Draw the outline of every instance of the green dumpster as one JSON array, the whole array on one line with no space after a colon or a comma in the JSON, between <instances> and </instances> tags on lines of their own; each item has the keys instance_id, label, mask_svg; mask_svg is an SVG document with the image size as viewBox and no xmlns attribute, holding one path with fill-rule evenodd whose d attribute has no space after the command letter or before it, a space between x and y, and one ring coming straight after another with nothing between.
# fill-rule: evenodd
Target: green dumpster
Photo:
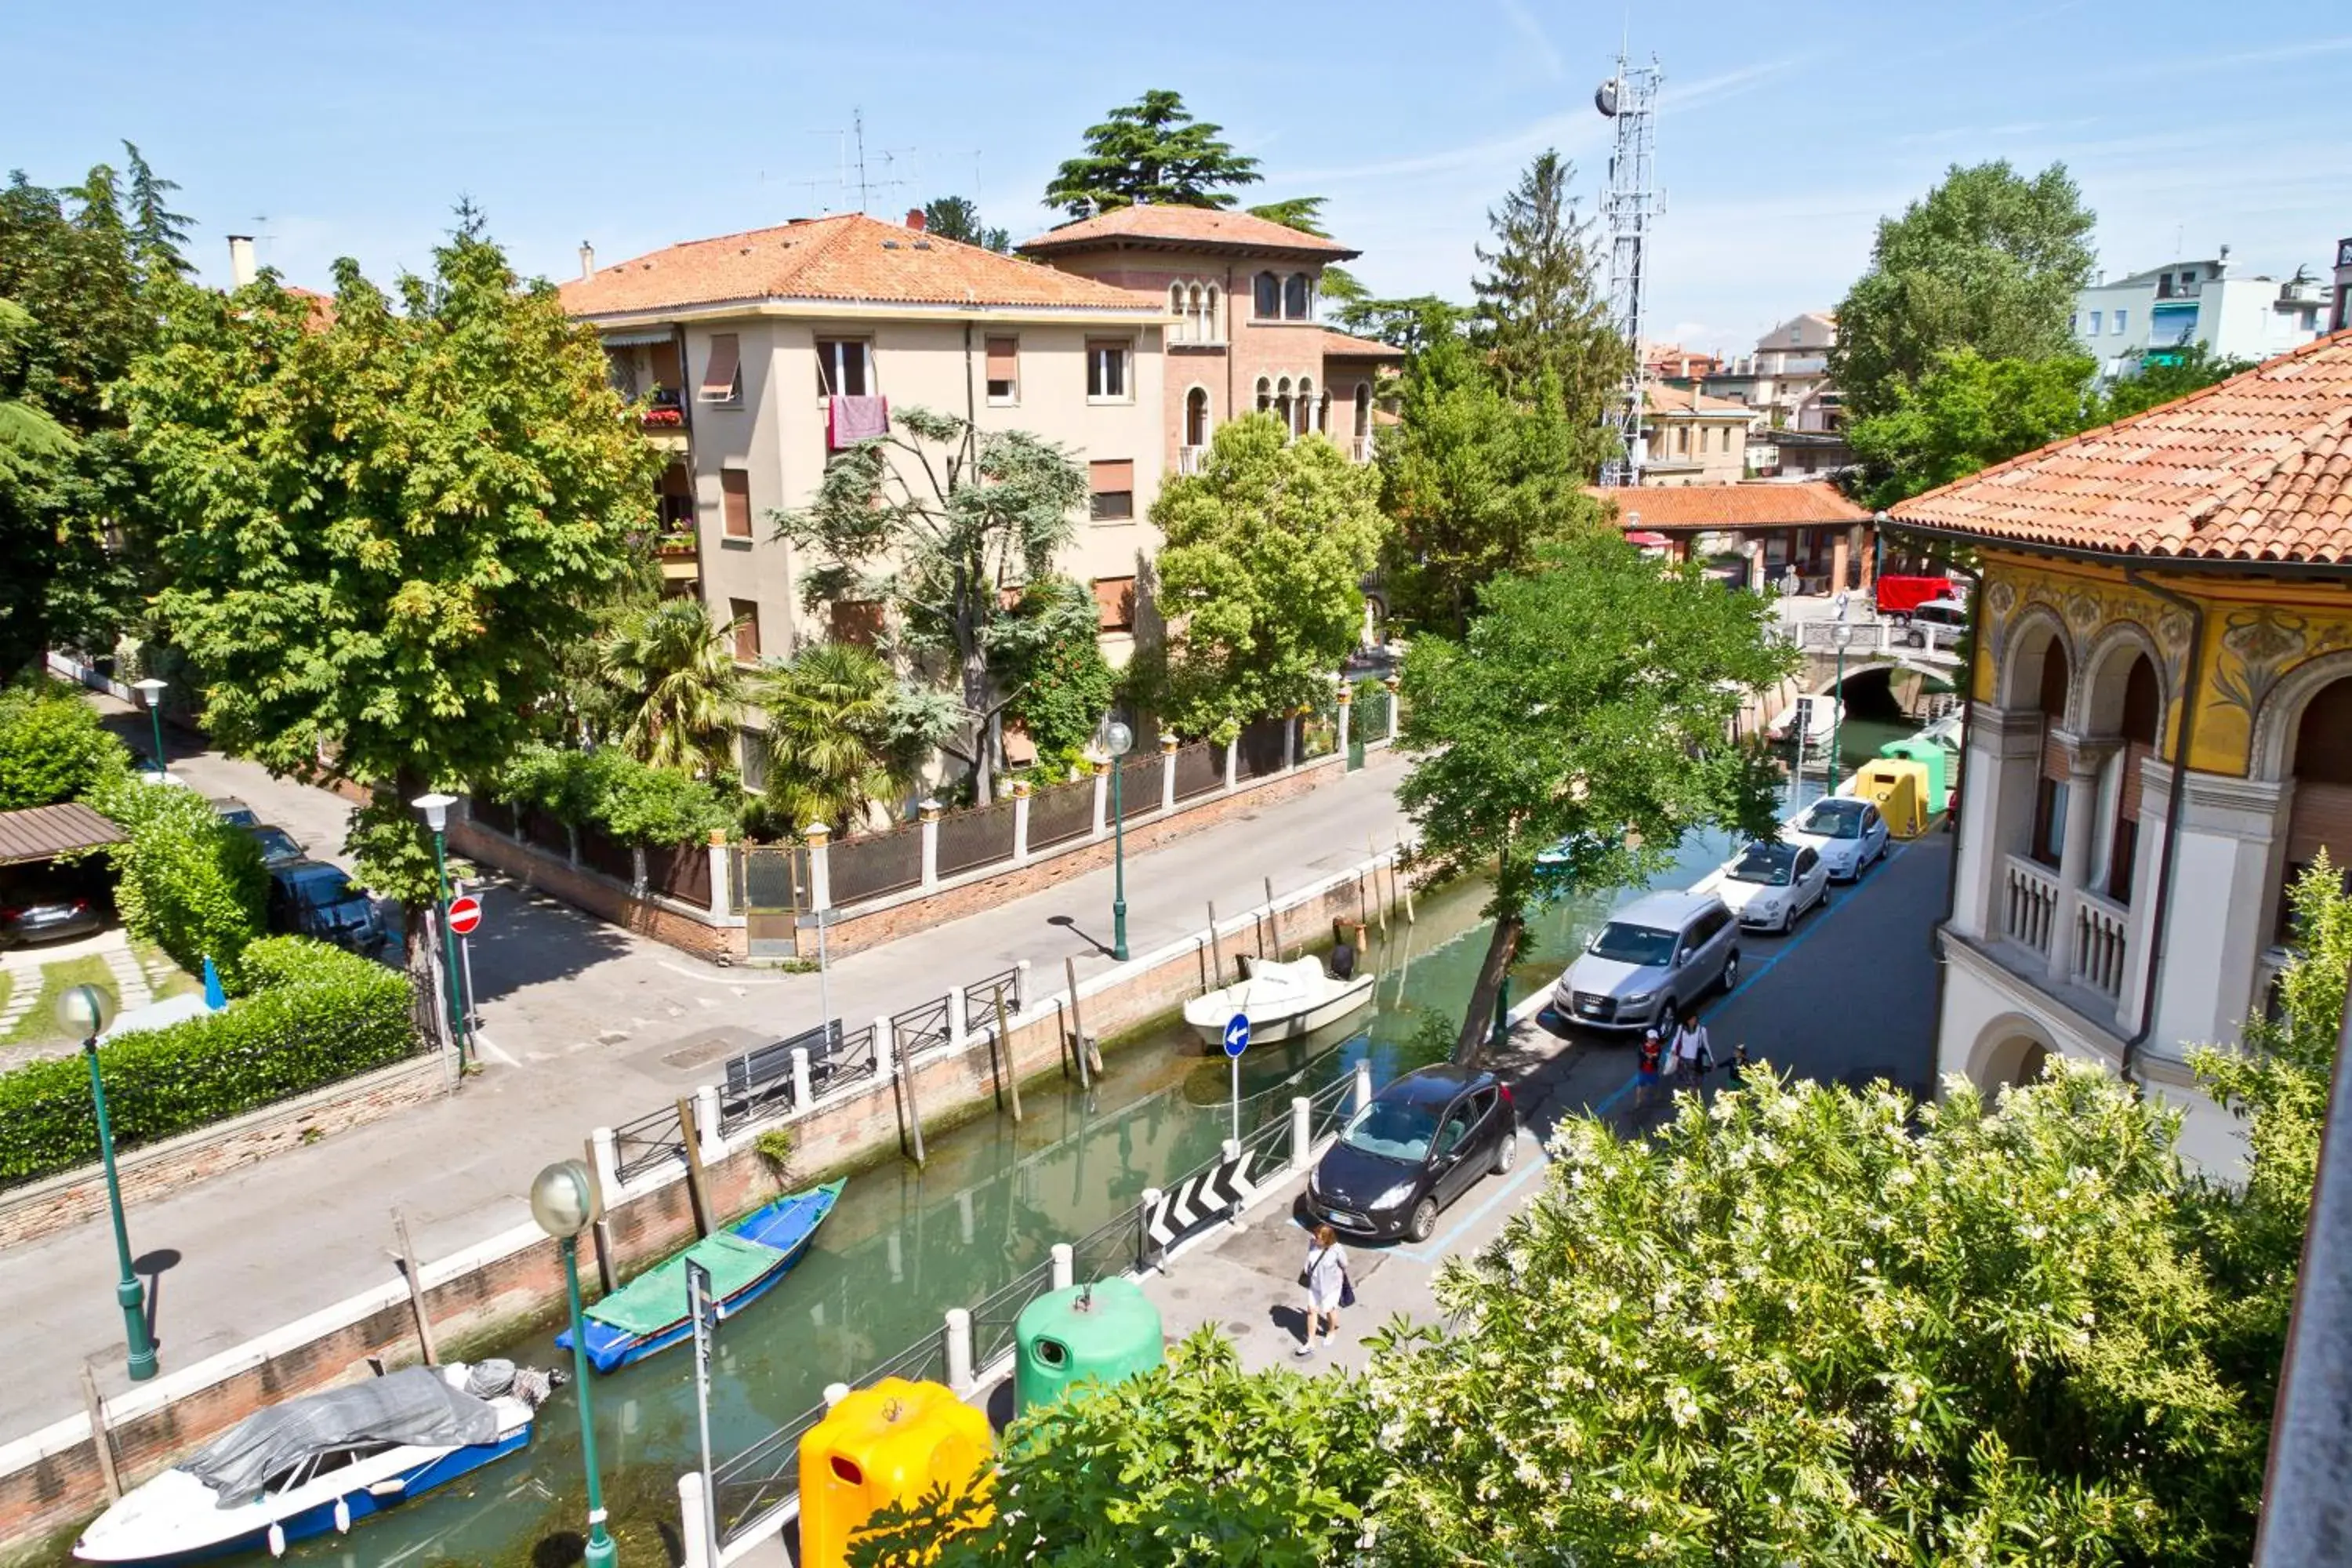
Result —
<instances>
[{"instance_id":1,"label":"green dumpster","mask_svg":"<svg viewBox=\"0 0 2352 1568\"><path fill-rule=\"evenodd\" d=\"M1926 807L1932 816L1947 811L1948 804L1948 752L1938 742L1916 736L1882 745L1879 754L1885 758L1919 763L1927 770L1928 785Z\"/></svg>"},{"instance_id":2,"label":"green dumpster","mask_svg":"<svg viewBox=\"0 0 2352 1568\"><path fill-rule=\"evenodd\" d=\"M1034 1300L1020 1313L1015 1325L1015 1413L1062 1400L1075 1384L1089 1378L1109 1383L1160 1364L1163 1359L1163 1331L1160 1314L1133 1282L1117 1279L1053 1291Z\"/></svg>"}]
</instances>

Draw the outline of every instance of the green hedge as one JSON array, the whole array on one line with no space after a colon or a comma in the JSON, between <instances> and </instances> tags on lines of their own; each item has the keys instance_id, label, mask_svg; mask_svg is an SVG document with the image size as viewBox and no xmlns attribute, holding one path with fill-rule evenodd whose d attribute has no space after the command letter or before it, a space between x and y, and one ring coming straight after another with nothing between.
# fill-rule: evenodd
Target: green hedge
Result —
<instances>
[{"instance_id":1,"label":"green hedge","mask_svg":"<svg viewBox=\"0 0 2352 1568\"><path fill-rule=\"evenodd\" d=\"M256 991L224 1012L114 1040L100 1047L100 1059L117 1150L160 1141L398 1060L417 1049L406 979L397 972L308 938L279 937L257 942L244 952L246 972ZM0 1188L86 1165L98 1159L96 1123L85 1064L79 1053L29 1064L0 1076Z\"/></svg>"},{"instance_id":2,"label":"green hedge","mask_svg":"<svg viewBox=\"0 0 2352 1568\"><path fill-rule=\"evenodd\" d=\"M209 802L193 790L151 784L118 772L86 793L85 802L121 827L126 839L101 851L117 875L116 900L123 922L133 935L156 942L184 970L200 973L205 958L212 957L232 994L247 990L242 954L264 931L268 879L254 837L222 822Z\"/></svg>"},{"instance_id":3,"label":"green hedge","mask_svg":"<svg viewBox=\"0 0 2352 1568\"><path fill-rule=\"evenodd\" d=\"M76 689L44 679L32 685L0 689L0 810L29 808L70 800L130 765L129 752L102 725L97 712Z\"/></svg>"},{"instance_id":4,"label":"green hedge","mask_svg":"<svg viewBox=\"0 0 2352 1568\"><path fill-rule=\"evenodd\" d=\"M658 847L704 843L712 830L733 827L734 814L711 784L670 770L642 763L609 745L589 752L539 744L520 752L495 781L478 792L494 799L536 805L574 828L595 828L624 843Z\"/></svg>"}]
</instances>

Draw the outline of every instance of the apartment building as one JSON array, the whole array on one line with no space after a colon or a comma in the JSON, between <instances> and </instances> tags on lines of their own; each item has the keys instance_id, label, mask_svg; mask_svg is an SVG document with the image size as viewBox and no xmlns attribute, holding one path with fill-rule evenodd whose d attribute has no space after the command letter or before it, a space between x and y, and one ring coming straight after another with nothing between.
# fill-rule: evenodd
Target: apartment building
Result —
<instances>
[{"instance_id":1,"label":"apartment building","mask_svg":"<svg viewBox=\"0 0 2352 1568\"><path fill-rule=\"evenodd\" d=\"M2137 374L2143 366L2196 344L2218 358L2261 362L2309 342L2328 331L2329 288L2302 268L2284 282L2267 276L2231 274L2226 245L2214 258L2178 261L2080 290L2071 323L2078 345L2099 362L2101 378L2109 382Z\"/></svg>"},{"instance_id":2,"label":"apartment building","mask_svg":"<svg viewBox=\"0 0 2352 1568\"><path fill-rule=\"evenodd\" d=\"M1805 312L1782 322L1759 338L1753 353L1734 358L1703 381L1703 391L1759 409L1765 427L1824 433L1841 430L1843 424L1843 398L1829 375L1827 354L1835 342L1835 317L1828 312Z\"/></svg>"},{"instance_id":3,"label":"apartment building","mask_svg":"<svg viewBox=\"0 0 2352 1568\"><path fill-rule=\"evenodd\" d=\"M1735 483L1748 478L1747 438L1760 416L1748 405L1704 395L1694 386L1654 385L1645 388L1643 429L1647 455L1639 474L1644 487Z\"/></svg>"},{"instance_id":4,"label":"apartment building","mask_svg":"<svg viewBox=\"0 0 2352 1568\"><path fill-rule=\"evenodd\" d=\"M1172 322L1165 335L1163 462L1177 472L1192 471L1217 425L1249 411L1274 411L1294 432L1326 434L1359 461L1370 461L1375 444L1375 397L1379 375L1404 358L1395 347L1328 330L1320 319L1323 268L1360 254L1337 242L1243 213L1177 206L1132 205L1067 224L1024 242L1018 249L1065 273L1160 301Z\"/></svg>"},{"instance_id":5,"label":"apartment building","mask_svg":"<svg viewBox=\"0 0 2352 1568\"><path fill-rule=\"evenodd\" d=\"M583 247L582 277L559 289L568 311L598 329L623 393L649 398L647 434L674 455L659 483L667 590L700 595L717 616L735 621L739 660L786 658L805 642L870 627L870 606L837 604L813 614L802 603L802 552L775 538L770 514L813 500L833 453L912 405L970 417L983 429L1024 429L1063 445L1087 465L1094 490L1089 513L1056 568L1097 587L1107 654L1118 662L1132 645L1135 578L1160 542L1147 518L1164 471L1164 300L925 234L917 211L901 226L851 213L686 243L601 267Z\"/></svg>"}]
</instances>

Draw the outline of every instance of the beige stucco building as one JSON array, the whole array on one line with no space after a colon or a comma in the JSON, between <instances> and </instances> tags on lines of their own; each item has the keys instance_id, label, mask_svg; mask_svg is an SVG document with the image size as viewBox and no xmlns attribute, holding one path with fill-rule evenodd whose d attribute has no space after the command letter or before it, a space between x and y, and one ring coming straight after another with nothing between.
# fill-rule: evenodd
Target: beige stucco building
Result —
<instances>
[{"instance_id":1,"label":"beige stucco building","mask_svg":"<svg viewBox=\"0 0 2352 1568\"><path fill-rule=\"evenodd\" d=\"M1643 429L1647 455L1639 473L1643 487L1733 484L1747 478L1748 432L1759 415L1746 405L1707 395L1690 386L1652 385L1645 388Z\"/></svg>"}]
</instances>

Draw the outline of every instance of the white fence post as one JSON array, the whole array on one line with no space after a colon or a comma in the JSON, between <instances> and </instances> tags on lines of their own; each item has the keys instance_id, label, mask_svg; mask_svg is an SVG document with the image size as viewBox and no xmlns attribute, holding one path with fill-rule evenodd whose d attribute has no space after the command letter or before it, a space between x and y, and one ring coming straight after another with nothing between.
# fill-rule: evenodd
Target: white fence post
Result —
<instances>
[{"instance_id":1,"label":"white fence post","mask_svg":"<svg viewBox=\"0 0 2352 1568\"><path fill-rule=\"evenodd\" d=\"M1237 738L1228 742L1225 748L1223 788L1228 794L1238 788L1239 742Z\"/></svg>"},{"instance_id":2,"label":"white fence post","mask_svg":"<svg viewBox=\"0 0 2352 1568\"><path fill-rule=\"evenodd\" d=\"M701 1158L707 1162L715 1162L725 1157L725 1142L720 1130L721 1119L719 1085L707 1083L695 1090L695 1114L701 1144Z\"/></svg>"},{"instance_id":3,"label":"white fence post","mask_svg":"<svg viewBox=\"0 0 2352 1568\"><path fill-rule=\"evenodd\" d=\"M1018 1014L1026 1011L1031 998L1031 981L1032 961L1024 958L1016 962L1013 986L1013 1013Z\"/></svg>"},{"instance_id":4,"label":"white fence post","mask_svg":"<svg viewBox=\"0 0 2352 1568\"><path fill-rule=\"evenodd\" d=\"M608 1205L621 1193L623 1184L618 1172L615 1134L610 1127L598 1127L593 1130L591 1136L599 1187Z\"/></svg>"},{"instance_id":5,"label":"white fence post","mask_svg":"<svg viewBox=\"0 0 2352 1568\"><path fill-rule=\"evenodd\" d=\"M873 1049L877 1079L887 1081L892 1077L896 1064L895 1030L886 1020L877 1019L874 1030L874 1043Z\"/></svg>"},{"instance_id":6,"label":"white fence post","mask_svg":"<svg viewBox=\"0 0 2352 1568\"><path fill-rule=\"evenodd\" d=\"M1393 674L1384 679L1383 683L1388 694L1386 738L1391 745L1398 740L1401 727L1401 705L1399 700L1401 679Z\"/></svg>"},{"instance_id":7,"label":"white fence post","mask_svg":"<svg viewBox=\"0 0 2352 1568\"><path fill-rule=\"evenodd\" d=\"M709 906L713 917L726 919L733 913L730 853L724 830L712 830L707 846L711 889Z\"/></svg>"},{"instance_id":8,"label":"white fence post","mask_svg":"<svg viewBox=\"0 0 2352 1568\"><path fill-rule=\"evenodd\" d=\"M1075 1278L1074 1249L1070 1243L1055 1243L1051 1249L1052 1271L1052 1288L1057 1290L1070 1289Z\"/></svg>"},{"instance_id":9,"label":"white fence post","mask_svg":"<svg viewBox=\"0 0 2352 1568\"><path fill-rule=\"evenodd\" d=\"M1173 733L1164 733L1160 740L1161 761L1161 809L1163 813L1173 812L1176 801L1176 757L1180 743Z\"/></svg>"},{"instance_id":10,"label":"white fence post","mask_svg":"<svg viewBox=\"0 0 2352 1568\"><path fill-rule=\"evenodd\" d=\"M807 1111L814 1103L810 1058L806 1047L795 1047L791 1053L792 1076L795 1108L803 1112Z\"/></svg>"},{"instance_id":11,"label":"white fence post","mask_svg":"<svg viewBox=\"0 0 2352 1568\"><path fill-rule=\"evenodd\" d=\"M963 985L950 986L946 995L948 1035L950 1047L960 1052L968 1046L970 1035L968 998Z\"/></svg>"},{"instance_id":12,"label":"white fence post","mask_svg":"<svg viewBox=\"0 0 2352 1568\"><path fill-rule=\"evenodd\" d=\"M921 868L920 885L925 888L934 888L938 881L940 821L942 809L940 803L935 799L927 798L919 803L921 847Z\"/></svg>"},{"instance_id":13,"label":"white fence post","mask_svg":"<svg viewBox=\"0 0 2352 1568\"><path fill-rule=\"evenodd\" d=\"M1282 771L1286 773L1293 771L1297 764L1300 714L1295 711L1286 718L1283 746Z\"/></svg>"},{"instance_id":14,"label":"white fence post","mask_svg":"<svg viewBox=\"0 0 2352 1568\"><path fill-rule=\"evenodd\" d=\"M1339 681L1337 692L1337 738L1336 752L1343 757L1349 752L1351 739L1353 698L1351 686L1343 676Z\"/></svg>"},{"instance_id":15,"label":"white fence post","mask_svg":"<svg viewBox=\"0 0 2352 1568\"><path fill-rule=\"evenodd\" d=\"M1029 838L1032 789L1028 780L1015 780L1013 786L1013 863L1016 865L1025 864L1030 858Z\"/></svg>"},{"instance_id":16,"label":"white fence post","mask_svg":"<svg viewBox=\"0 0 2352 1568\"><path fill-rule=\"evenodd\" d=\"M1291 1164L1295 1170L1306 1168L1310 1160L1312 1148L1312 1104L1307 1097L1294 1097L1291 1102Z\"/></svg>"},{"instance_id":17,"label":"white fence post","mask_svg":"<svg viewBox=\"0 0 2352 1568\"><path fill-rule=\"evenodd\" d=\"M974 1386L973 1343L970 1311L962 1307L946 1310L943 1331L947 1380L951 1390L960 1395L969 1394Z\"/></svg>"},{"instance_id":18,"label":"white fence post","mask_svg":"<svg viewBox=\"0 0 2352 1568\"><path fill-rule=\"evenodd\" d=\"M853 1392L849 1384L836 1382L826 1385L822 1392L826 1407L830 1409L836 1406Z\"/></svg>"},{"instance_id":19,"label":"white fence post","mask_svg":"<svg viewBox=\"0 0 2352 1568\"><path fill-rule=\"evenodd\" d=\"M822 823L814 823L803 828L803 837L808 850L810 908L819 911L832 909L827 847L830 835L829 827Z\"/></svg>"},{"instance_id":20,"label":"white fence post","mask_svg":"<svg viewBox=\"0 0 2352 1568\"><path fill-rule=\"evenodd\" d=\"M710 1560L706 1531L707 1510L702 1474L699 1469L688 1469L678 1477L677 1487L681 1522L680 1534L684 1568L718 1568L718 1564Z\"/></svg>"}]
</instances>

